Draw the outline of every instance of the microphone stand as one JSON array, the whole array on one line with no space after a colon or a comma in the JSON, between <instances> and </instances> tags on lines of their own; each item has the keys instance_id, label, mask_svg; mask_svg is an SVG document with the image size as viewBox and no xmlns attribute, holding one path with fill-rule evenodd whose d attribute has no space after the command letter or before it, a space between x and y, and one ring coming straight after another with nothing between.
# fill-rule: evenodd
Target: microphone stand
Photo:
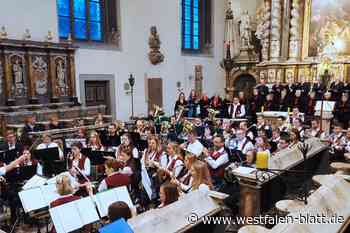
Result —
<instances>
[{"instance_id":1,"label":"microphone stand","mask_svg":"<svg viewBox=\"0 0 350 233\"><path fill-rule=\"evenodd\" d=\"M96 202L92 193L88 192L90 199L91 197L91 201L92 201L97 212L98 216L100 220L101 227L105 226L104 225L102 221L102 217L100 212L98 208L97 202ZM92 188L91 180L90 182L89 178L79 169L79 167L73 165L73 166L78 172L87 182Z\"/></svg>"}]
</instances>

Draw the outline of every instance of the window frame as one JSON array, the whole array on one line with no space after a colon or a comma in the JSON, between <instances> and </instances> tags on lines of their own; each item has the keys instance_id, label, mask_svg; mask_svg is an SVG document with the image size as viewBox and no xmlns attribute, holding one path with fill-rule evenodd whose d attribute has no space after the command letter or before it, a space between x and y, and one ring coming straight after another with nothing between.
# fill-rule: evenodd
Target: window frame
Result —
<instances>
[{"instance_id":1,"label":"window frame","mask_svg":"<svg viewBox=\"0 0 350 233\"><path fill-rule=\"evenodd\" d=\"M85 6L86 39L76 37L75 29L75 25L74 4L74 0L69 0L69 16L61 16L57 8L58 21L58 25L60 24L60 18L65 17L69 19L69 27L71 38L74 42L86 44L86 43L99 45L109 43L108 38L110 34L109 26L108 22L107 15L110 11L107 12L107 5L106 3L108 0L99 0L100 8L100 21L91 20L90 13L90 2L98 2L94 0L84 0ZM92 39L91 32L91 25L90 27L91 22L95 23L96 22L100 22L101 28L101 40ZM58 26L58 32L60 41L67 41L69 36L65 37L61 36ZM116 7L115 12L114 19L117 20L118 14L117 2L113 5ZM115 25L118 25L118 21L116 21ZM117 0L109 0L110 1L115 1ZM119 30L116 27L115 30Z\"/></svg>"}]
</instances>

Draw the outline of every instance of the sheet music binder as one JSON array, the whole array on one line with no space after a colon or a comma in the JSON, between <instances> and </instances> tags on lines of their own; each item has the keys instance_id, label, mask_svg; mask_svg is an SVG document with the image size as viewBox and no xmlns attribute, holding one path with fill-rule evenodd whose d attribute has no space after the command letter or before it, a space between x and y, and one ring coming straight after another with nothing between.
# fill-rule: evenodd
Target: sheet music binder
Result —
<instances>
[{"instance_id":1,"label":"sheet music binder","mask_svg":"<svg viewBox=\"0 0 350 233\"><path fill-rule=\"evenodd\" d=\"M126 221L122 218L118 220L105 226L104 227L99 229L99 233L134 233L134 232Z\"/></svg>"},{"instance_id":2,"label":"sheet music binder","mask_svg":"<svg viewBox=\"0 0 350 233\"><path fill-rule=\"evenodd\" d=\"M55 175L65 171L66 169L66 165L65 161L61 160L60 161L59 152L59 148L55 147L53 148L49 148L45 149L35 150L34 153L35 158L42 162L43 168L43 172L45 176L50 177L53 175Z\"/></svg>"},{"instance_id":3,"label":"sheet music binder","mask_svg":"<svg viewBox=\"0 0 350 233\"><path fill-rule=\"evenodd\" d=\"M51 217L57 233L66 233L77 230L89 224L99 221L98 215L91 197L87 197L66 204L55 207L49 210Z\"/></svg>"},{"instance_id":4,"label":"sheet music binder","mask_svg":"<svg viewBox=\"0 0 350 233\"><path fill-rule=\"evenodd\" d=\"M99 221L99 217L93 201L97 204L98 210L103 218L108 215L108 209L109 205L117 201L123 201L127 203L131 209L133 206L127 188L124 186L113 189L104 192L98 193L92 197L93 199L90 197L83 198L72 202L52 208L49 211L54 225L57 233L67 233L81 228L86 225Z\"/></svg>"},{"instance_id":5,"label":"sheet music binder","mask_svg":"<svg viewBox=\"0 0 350 233\"><path fill-rule=\"evenodd\" d=\"M6 174L6 178L9 182L13 182L20 183L30 179L32 177L36 174L36 170L37 166L35 165L30 165L26 166L23 166L17 167L13 170L9 172Z\"/></svg>"}]
</instances>

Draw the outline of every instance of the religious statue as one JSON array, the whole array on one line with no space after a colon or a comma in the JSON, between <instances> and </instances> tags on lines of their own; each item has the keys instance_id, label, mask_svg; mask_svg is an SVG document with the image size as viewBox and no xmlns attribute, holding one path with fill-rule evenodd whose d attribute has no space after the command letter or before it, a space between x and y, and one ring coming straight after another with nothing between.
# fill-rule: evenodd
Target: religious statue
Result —
<instances>
[{"instance_id":1,"label":"religious statue","mask_svg":"<svg viewBox=\"0 0 350 233\"><path fill-rule=\"evenodd\" d=\"M226 48L230 50L231 57L235 57L240 54L239 53L239 39L240 41L238 30L238 25L235 19L234 20L233 11L232 0L228 0L228 5L226 13L225 32L225 44ZM227 54L227 52L224 53Z\"/></svg>"},{"instance_id":2,"label":"religious statue","mask_svg":"<svg viewBox=\"0 0 350 233\"><path fill-rule=\"evenodd\" d=\"M33 65L35 80L35 89L37 94L42 95L46 94L47 92L47 78L48 74L47 63L44 61L42 57L38 56L34 59Z\"/></svg>"},{"instance_id":3,"label":"religious statue","mask_svg":"<svg viewBox=\"0 0 350 233\"><path fill-rule=\"evenodd\" d=\"M164 61L164 55L160 52L159 48L160 49L161 42L158 35L156 26L152 26L150 30L150 35L148 43L151 51L148 53L150 62L154 65L158 64Z\"/></svg>"},{"instance_id":4,"label":"religious statue","mask_svg":"<svg viewBox=\"0 0 350 233\"><path fill-rule=\"evenodd\" d=\"M4 25L3 27L2 25L0 35L0 39L7 39L8 34Z\"/></svg>"},{"instance_id":5,"label":"religious statue","mask_svg":"<svg viewBox=\"0 0 350 233\"><path fill-rule=\"evenodd\" d=\"M65 96L67 94L66 91L66 74L66 70L65 68L62 60L58 60L57 66L56 68L57 82L59 93L61 96Z\"/></svg>"},{"instance_id":6,"label":"religious statue","mask_svg":"<svg viewBox=\"0 0 350 233\"><path fill-rule=\"evenodd\" d=\"M14 86L13 90L14 88L15 95L21 97L25 95L25 90L24 77L23 68L18 59L17 59L13 65L12 67Z\"/></svg>"},{"instance_id":7,"label":"religious statue","mask_svg":"<svg viewBox=\"0 0 350 233\"><path fill-rule=\"evenodd\" d=\"M251 25L250 16L248 15L248 11L244 11L240 19L240 31L241 43L241 47L251 47Z\"/></svg>"},{"instance_id":8,"label":"religious statue","mask_svg":"<svg viewBox=\"0 0 350 233\"><path fill-rule=\"evenodd\" d=\"M110 43L117 45L119 41L120 35L118 31L116 30L114 29L116 28L112 28L111 32L110 33Z\"/></svg>"}]
</instances>

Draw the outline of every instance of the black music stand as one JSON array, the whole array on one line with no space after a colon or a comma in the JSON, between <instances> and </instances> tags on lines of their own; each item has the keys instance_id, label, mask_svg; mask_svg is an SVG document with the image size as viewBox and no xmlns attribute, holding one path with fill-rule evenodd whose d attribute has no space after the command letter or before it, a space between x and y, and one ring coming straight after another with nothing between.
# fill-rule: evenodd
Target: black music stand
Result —
<instances>
[{"instance_id":1,"label":"black music stand","mask_svg":"<svg viewBox=\"0 0 350 233\"><path fill-rule=\"evenodd\" d=\"M31 178L36 174L37 165L30 165L28 166L22 166L18 167L11 171L6 174L6 179L10 182L22 183L23 182L30 179Z\"/></svg>"},{"instance_id":2,"label":"black music stand","mask_svg":"<svg viewBox=\"0 0 350 233\"><path fill-rule=\"evenodd\" d=\"M51 177L61 173L65 171L66 166L65 161L59 159L59 148L55 147L57 148L51 148L36 150L34 152L34 157L42 163L43 167L43 175L47 177Z\"/></svg>"},{"instance_id":3,"label":"black music stand","mask_svg":"<svg viewBox=\"0 0 350 233\"><path fill-rule=\"evenodd\" d=\"M103 165L105 163L106 159L105 157L114 157L115 155L115 153L114 152L102 151L94 151L90 150L86 155L90 160L91 161L91 165Z\"/></svg>"},{"instance_id":4,"label":"black music stand","mask_svg":"<svg viewBox=\"0 0 350 233\"><path fill-rule=\"evenodd\" d=\"M18 156L19 153L18 152L16 149L12 149L14 150L9 150L0 152L0 161L4 163L8 164L15 160Z\"/></svg>"}]
</instances>

